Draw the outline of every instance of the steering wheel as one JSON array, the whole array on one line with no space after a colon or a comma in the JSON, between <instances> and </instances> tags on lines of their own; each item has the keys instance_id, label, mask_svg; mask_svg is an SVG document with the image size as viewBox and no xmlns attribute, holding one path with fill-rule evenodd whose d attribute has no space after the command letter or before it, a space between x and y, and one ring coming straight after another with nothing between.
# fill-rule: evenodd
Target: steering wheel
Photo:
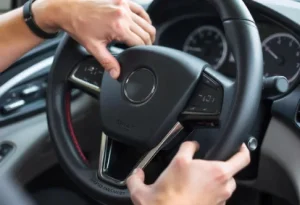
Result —
<instances>
[{"instance_id":1,"label":"steering wheel","mask_svg":"<svg viewBox=\"0 0 300 205\"><path fill-rule=\"evenodd\" d=\"M137 167L145 168L157 153L168 146L172 141L177 140L187 125L192 124L206 129L219 127L223 129L222 134L205 156L206 160L226 160L236 152L240 146L247 138L247 134L254 122L260 99L263 79L263 64L260 37L253 18L242 0L211 0L222 20L227 38L235 59L237 67L237 75L235 82L211 68L209 64L202 60L177 50L158 46L144 46L132 47L118 54L117 58L122 68L121 75L118 80L114 80L102 69L101 65L70 37L65 35L58 48L49 78L47 97L47 114L50 133L58 154L62 166L84 192L99 202L105 204L130 204L130 196L126 186L125 179L117 179L109 176L107 169L109 162L109 145L111 140L140 149L146 150L145 154L132 169ZM89 166L77 140L72 126L70 110L70 89L75 85L83 91L98 97L100 114L99 123L103 131L101 142L99 165L98 171Z\"/></svg>"}]
</instances>

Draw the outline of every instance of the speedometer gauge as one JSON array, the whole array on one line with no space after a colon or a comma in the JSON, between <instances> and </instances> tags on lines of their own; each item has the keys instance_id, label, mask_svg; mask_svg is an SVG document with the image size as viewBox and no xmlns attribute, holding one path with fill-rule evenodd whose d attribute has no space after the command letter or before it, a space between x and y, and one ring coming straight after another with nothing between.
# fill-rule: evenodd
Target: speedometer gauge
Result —
<instances>
[{"instance_id":1,"label":"speedometer gauge","mask_svg":"<svg viewBox=\"0 0 300 205\"><path fill-rule=\"evenodd\" d=\"M278 75L285 76L288 80L290 84L296 80L299 73L300 67L300 45L297 39L291 35L287 33L278 33L271 36L264 40L263 44L264 64L264 73L265 77L274 76Z\"/></svg>"},{"instance_id":2,"label":"speedometer gauge","mask_svg":"<svg viewBox=\"0 0 300 205\"><path fill-rule=\"evenodd\" d=\"M184 44L183 49L184 51L202 59L206 61L216 69L218 69L224 62L227 56L228 52L228 46L225 37L221 31L217 28L212 26L203 26L199 28L198 28L191 33L187 38Z\"/></svg>"}]
</instances>

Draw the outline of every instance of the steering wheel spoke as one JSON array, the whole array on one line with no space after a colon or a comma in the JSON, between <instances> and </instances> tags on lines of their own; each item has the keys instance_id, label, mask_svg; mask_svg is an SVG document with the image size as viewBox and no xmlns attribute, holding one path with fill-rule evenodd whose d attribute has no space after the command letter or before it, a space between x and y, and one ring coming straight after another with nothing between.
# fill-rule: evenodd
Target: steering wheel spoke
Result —
<instances>
[{"instance_id":1,"label":"steering wheel spoke","mask_svg":"<svg viewBox=\"0 0 300 205\"><path fill-rule=\"evenodd\" d=\"M107 136L107 135L103 133L101 141L100 154L99 160L98 175L99 178L107 182L117 186L125 186L127 178L131 175L134 170L134 169L139 168L144 169L152 160L166 144L168 142L175 138L183 129L183 127L181 123L177 122L173 127L167 134L155 147L151 149L140 158L137 163L133 166L131 170L124 180L117 179L112 177L108 174L109 167L111 163L113 151L113 147L114 141Z\"/></svg>"},{"instance_id":2,"label":"steering wheel spoke","mask_svg":"<svg viewBox=\"0 0 300 205\"><path fill-rule=\"evenodd\" d=\"M78 64L77 65L71 74L69 78L69 80L75 87L84 92L93 96L99 96L101 88L100 88L104 70L100 64L93 58L88 58Z\"/></svg>"},{"instance_id":3,"label":"steering wheel spoke","mask_svg":"<svg viewBox=\"0 0 300 205\"><path fill-rule=\"evenodd\" d=\"M96 59L90 56L88 52L82 47L78 48L82 54L86 56L87 56L84 60L77 64L70 76L69 80L75 87L84 92L91 95L92 96L98 98L99 95L101 90L101 84L104 72L104 68L100 65ZM115 47L111 46L109 49L113 56L117 57L119 54L123 52L123 49L119 49Z\"/></svg>"}]
</instances>

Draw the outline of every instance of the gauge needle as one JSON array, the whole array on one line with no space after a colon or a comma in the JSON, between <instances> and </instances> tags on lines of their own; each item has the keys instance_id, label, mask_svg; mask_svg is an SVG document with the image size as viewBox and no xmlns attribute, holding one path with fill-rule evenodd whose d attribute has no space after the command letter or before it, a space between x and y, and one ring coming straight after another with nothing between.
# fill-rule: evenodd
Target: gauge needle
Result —
<instances>
[{"instance_id":1,"label":"gauge needle","mask_svg":"<svg viewBox=\"0 0 300 205\"><path fill-rule=\"evenodd\" d=\"M279 58L268 46L264 46L266 51L267 52L272 56L273 56L274 59L279 60Z\"/></svg>"},{"instance_id":2,"label":"gauge needle","mask_svg":"<svg viewBox=\"0 0 300 205\"><path fill-rule=\"evenodd\" d=\"M186 51L187 50L193 51L200 52L203 50L201 48L197 47L186 47Z\"/></svg>"}]
</instances>

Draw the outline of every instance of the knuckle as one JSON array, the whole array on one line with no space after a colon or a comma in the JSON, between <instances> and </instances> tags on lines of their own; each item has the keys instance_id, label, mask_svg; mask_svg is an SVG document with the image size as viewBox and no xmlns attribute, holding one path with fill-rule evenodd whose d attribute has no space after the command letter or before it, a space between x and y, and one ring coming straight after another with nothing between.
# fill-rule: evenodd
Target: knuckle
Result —
<instances>
[{"instance_id":1,"label":"knuckle","mask_svg":"<svg viewBox=\"0 0 300 205\"><path fill-rule=\"evenodd\" d=\"M230 198L232 196L233 192L230 188L227 187L223 190L222 197L223 198L226 200Z\"/></svg>"},{"instance_id":2,"label":"knuckle","mask_svg":"<svg viewBox=\"0 0 300 205\"><path fill-rule=\"evenodd\" d=\"M220 182L221 183L222 183L228 180L229 178L228 173L225 168L219 165L214 165L213 168L213 172L215 176L216 181Z\"/></svg>"},{"instance_id":3,"label":"knuckle","mask_svg":"<svg viewBox=\"0 0 300 205\"><path fill-rule=\"evenodd\" d=\"M125 9L121 7L117 7L115 10L115 14L117 18L124 18L122 17L126 16L126 9Z\"/></svg>"},{"instance_id":4,"label":"knuckle","mask_svg":"<svg viewBox=\"0 0 300 205\"><path fill-rule=\"evenodd\" d=\"M181 156L178 156L174 158L174 163L175 167L180 168L185 168L189 165L189 161L185 158Z\"/></svg>"},{"instance_id":5,"label":"knuckle","mask_svg":"<svg viewBox=\"0 0 300 205\"><path fill-rule=\"evenodd\" d=\"M119 6L124 4L126 0L116 0L114 1L115 5L119 5Z\"/></svg>"},{"instance_id":6,"label":"knuckle","mask_svg":"<svg viewBox=\"0 0 300 205\"><path fill-rule=\"evenodd\" d=\"M232 191L233 193L236 189L237 185L235 180L233 178L233 189Z\"/></svg>"},{"instance_id":7,"label":"knuckle","mask_svg":"<svg viewBox=\"0 0 300 205\"><path fill-rule=\"evenodd\" d=\"M117 32L119 34L123 34L125 29L124 30L124 25L122 21L120 20L118 20L114 22L114 27L113 25L115 32Z\"/></svg>"}]
</instances>

